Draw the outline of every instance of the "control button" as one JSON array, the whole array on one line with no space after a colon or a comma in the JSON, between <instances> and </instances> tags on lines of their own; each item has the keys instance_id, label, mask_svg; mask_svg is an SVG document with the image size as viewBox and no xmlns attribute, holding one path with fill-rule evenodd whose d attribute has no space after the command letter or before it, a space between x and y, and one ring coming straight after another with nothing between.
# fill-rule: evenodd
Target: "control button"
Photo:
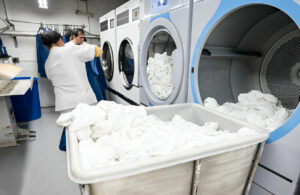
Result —
<instances>
[{"instance_id":1,"label":"control button","mask_svg":"<svg viewBox=\"0 0 300 195\"><path fill-rule=\"evenodd\" d=\"M167 0L159 0L158 2L158 6L165 5L167 4Z\"/></svg>"}]
</instances>

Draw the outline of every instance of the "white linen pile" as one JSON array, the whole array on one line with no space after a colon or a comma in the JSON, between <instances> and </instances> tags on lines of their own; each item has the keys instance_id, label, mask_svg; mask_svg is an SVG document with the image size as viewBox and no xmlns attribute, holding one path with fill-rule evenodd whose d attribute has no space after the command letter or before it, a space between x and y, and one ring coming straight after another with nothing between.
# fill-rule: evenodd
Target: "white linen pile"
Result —
<instances>
[{"instance_id":1,"label":"white linen pile","mask_svg":"<svg viewBox=\"0 0 300 195\"><path fill-rule=\"evenodd\" d=\"M172 56L168 56L166 52L162 54L156 53L153 58L152 56L148 59L147 72L148 79L151 91L158 97L161 99L165 99L166 98L171 94L173 89L172 78L172 71L173 65Z\"/></svg>"},{"instance_id":2,"label":"white linen pile","mask_svg":"<svg viewBox=\"0 0 300 195\"><path fill-rule=\"evenodd\" d=\"M207 122L201 126L192 123L185 120L180 116L176 115L169 121L164 121L153 115L147 115L145 107L120 105L113 102L105 101L101 101L97 106L90 106L86 104L79 104L72 112L63 114L58 118L57 123L62 126L66 126L68 130L74 132L77 136L79 143L79 151L83 167L87 169L97 168L122 162L126 162L166 155L171 153L183 151L197 147L203 147L207 145L222 143L230 141L234 141L260 133L255 130L244 127L233 133L226 130L219 130L219 123L211 122Z\"/></svg>"},{"instance_id":3,"label":"white linen pile","mask_svg":"<svg viewBox=\"0 0 300 195\"><path fill-rule=\"evenodd\" d=\"M243 93L238 96L238 103L232 103L228 102L221 105L217 103L216 99L209 97L204 100L204 104L205 106L216 110L230 116L256 126L266 129L270 132L274 130L284 123L288 118L292 112L289 110L283 107L276 97L270 94L265 94L257 90L253 90L248 93Z\"/></svg>"}]
</instances>

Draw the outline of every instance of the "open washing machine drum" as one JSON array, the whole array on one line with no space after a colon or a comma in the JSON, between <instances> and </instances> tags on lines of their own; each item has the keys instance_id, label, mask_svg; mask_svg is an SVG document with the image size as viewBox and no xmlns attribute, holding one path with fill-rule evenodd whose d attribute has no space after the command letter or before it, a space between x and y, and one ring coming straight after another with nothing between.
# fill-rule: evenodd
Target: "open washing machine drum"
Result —
<instances>
[{"instance_id":1,"label":"open washing machine drum","mask_svg":"<svg viewBox=\"0 0 300 195\"><path fill-rule=\"evenodd\" d=\"M268 93L270 93L278 97L284 107L291 109L295 108L298 104L300 95L300 35L297 31L296 33L289 34L278 41L270 50L266 56L261 69L261 82L262 90Z\"/></svg>"},{"instance_id":2,"label":"open washing machine drum","mask_svg":"<svg viewBox=\"0 0 300 195\"><path fill-rule=\"evenodd\" d=\"M257 4L242 7L223 17L214 27L207 36L203 49L198 60L198 67L196 70L199 91L202 101L208 97L215 97L219 103L232 102L236 102L239 94L247 92L251 90L259 90L265 93L269 93L277 97L285 108L294 109L298 106L300 91L300 32L298 27L290 17L279 9L270 6Z\"/></svg>"},{"instance_id":3,"label":"open washing machine drum","mask_svg":"<svg viewBox=\"0 0 300 195\"><path fill-rule=\"evenodd\" d=\"M119 70L122 84L126 89L130 89L132 86L134 75L134 69L135 67L133 51L131 46L132 44L130 40L125 39L122 42L119 49Z\"/></svg>"},{"instance_id":4,"label":"open washing machine drum","mask_svg":"<svg viewBox=\"0 0 300 195\"><path fill-rule=\"evenodd\" d=\"M103 44L102 65L106 79L107 81L111 81L113 77L114 65L114 61L112 48L109 42L106 42Z\"/></svg>"},{"instance_id":5,"label":"open washing machine drum","mask_svg":"<svg viewBox=\"0 0 300 195\"><path fill-rule=\"evenodd\" d=\"M149 103L155 105L170 104L174 102L179 93L179 92L183 77L183 50L180 38L176 29L168 23L162 20L161 23L157 25L154 21L153 27L148 33L142 46L141 53L141 63L140 70L142 82L143 89L148 99Z\"/></svg>"}]
</instances>

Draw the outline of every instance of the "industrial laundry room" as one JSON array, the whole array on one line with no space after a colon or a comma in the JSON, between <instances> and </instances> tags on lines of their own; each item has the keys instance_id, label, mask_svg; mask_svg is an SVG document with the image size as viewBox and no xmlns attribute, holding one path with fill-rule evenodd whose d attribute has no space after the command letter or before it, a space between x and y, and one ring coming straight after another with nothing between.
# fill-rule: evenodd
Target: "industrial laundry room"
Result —
<instances>
[{"instance_id":1,"label":"industrial laundry room","mask_svg":"<svg viewBox=\"0 0 300 195\"><path fill-rule=\"evenodd\" d=\"M95 0L0 0L0 195L205 195L296 195L300 194L300 80L300 0Z\"/></svg>"}]
</instances>

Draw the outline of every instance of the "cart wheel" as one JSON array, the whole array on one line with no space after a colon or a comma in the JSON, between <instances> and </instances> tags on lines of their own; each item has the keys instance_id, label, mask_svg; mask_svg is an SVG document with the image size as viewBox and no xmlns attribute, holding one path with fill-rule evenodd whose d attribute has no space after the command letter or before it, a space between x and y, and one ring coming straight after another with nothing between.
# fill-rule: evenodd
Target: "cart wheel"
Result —
<instances>
[{"instance_id":1,"label":"cart wheel","mask_svg":"<svg viewBox=\"0 0 300 195\"><path fill-rule=\"evenodd\" d=\"M81 184L79 185L80 189L81 195L90 195L89 186L85 184Z\"/></svg>"}]
</instances>

